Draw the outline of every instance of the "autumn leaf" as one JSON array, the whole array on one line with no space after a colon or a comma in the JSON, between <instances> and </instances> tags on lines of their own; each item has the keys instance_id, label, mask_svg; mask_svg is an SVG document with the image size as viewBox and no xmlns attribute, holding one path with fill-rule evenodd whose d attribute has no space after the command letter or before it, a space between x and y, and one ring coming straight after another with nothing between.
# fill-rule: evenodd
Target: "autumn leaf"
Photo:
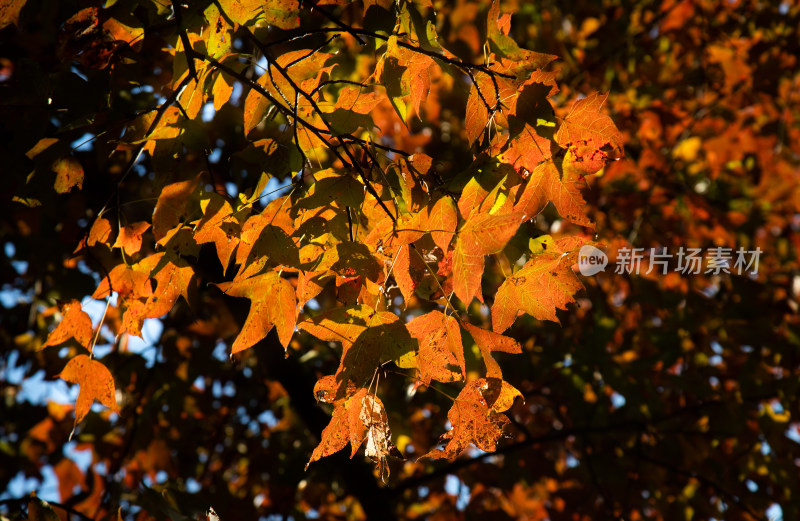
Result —
<instances>
[{"instance_id":1,"label":"autumn leaf","mask_svg":"<svg viewBox=\"0 0 800 521\"><path fill-rule=\"evenodd\" d=\"M114 380L108 369L100 362L85 355L77 355L70 360L59 375L65 381L79 384L80 388L75 410L75 425L81 422L89 411L94 401L98 401L115 412L119 412L116 401Z\"/></svg>"},{"instance_id":2,"label":"autumn leaf","mask_svg":"<svg viewBox=\"0 0 800 521\"><path fill-rule=\"evenodd\" d=\"M453 288L457 297L468 306L474 296L482 302L483 298L480 288L484 267L484 256L501 251L516 232L521 222L522 214L514 213L503 215L492 215L484 213L479 213L470 217L458 233L454 254L453 269Z\"/></svg>"},{"instance_id":3,"label":"autumn leaf","mask_svg":"<svg viewBox=\"0 0 800 521\"><path fill-rule=\"evenodd\" d=\"M269 99L253 88L248 94L245 99L244 108L242 112L243 116L244 131L245 137L263 121L272 105ZM269 77L265 74L259 78L257 83L260 87L265 88Z\"/></svg>"},{"instance_id":4,"label":"autumn leaf","mask_svg":"<svg viewBox=\"0 0 800 521\"><path fill-rule=\"evenodd\" d=\"M466 109L465 120L465 125L468 141L472 143L483 135L485 130L489 130L491 139L495 140L499 130L498 126L507 126L507 121L503 110L508 108L518 94L517 90L510 82L503 78L491 77L484 73L476 73L474 81L470 88Z\"/></svg>"},{"instance_id":5,"label":"autumn leaf","mask_svg":"<svg viewBox=\"0 0 800 521\"><path fill-rule=\"evenodd\" d=\"M93 223L90 229L86 243L89 247L99 244L104 244L108 245L112 230L111 224L109 220L102 217L97 217Z\"/></svg>"},{"instance_id":6,"label":"autumn leaf","mask_svg":"<svg viewBox=\"0 0 800 521\"><path fill-rule=\"evenodd\" d=\"M457 320L439 311L432 311L410 321L406 326L411 336L419 342L419 351L417 357L420 381L429 386L432 379L442 382L452 382L466 377L464 354L459 324ZM460 373L455 370L460 368Z\"/></svg>"},{"instance_id":7,"label":"autumn leaf","mask_svg":"<svg viewBox=\"0 0 800 521\"><path fill-rule=\"evenodd\" d=\"M552 161L546 161L532 171L520 198L515 207L515 211L522 213L525 219L530 219L538 215L546 207L548 202L552 202L562 217L576 224L584 226L592 226L592 221L584 214L586 205L579 187L584 181L580 175L574 170L564 169L563 174Z\"/></svg>"},{"instance_id":8,"label":"autumn leaf","mask_svg":"<svg viewBox=\"0 0 800 521\"><path fill-rule=\"evenodd\" d=\"M444 449L434 449L421 457L426 458L453 460L466 450L471 444L486 452L496 451L496 444L509 420L502 413L512 405L515 398L520 395L519 391L506 382L495 378L487 379L482 378L467 383L458 395L448 413L448 418L452 429L440 437L440 442L446 442Z\"/></svg>"},{"instance_id":9,"label":"autumn leaf","mask_svg":"<svg viewBox=\"0 0 800 521\"><path fill-rule=\"evenodd\" d=\"M172 309L179 296L183 296L187 303L191 300L190 296L193 292L195 283L195 273L193 267L184 259L171 252L167 253L161 252L152 256L149 261L154 267L148 276L156 281L156 286L146 304L147 309L146 318L156 318L164 315Z\"/></svg>"},{"instance_id":10,"label":"autumn leaf","mask_svg":"<svg viewBox=\"0 0 800 521\"><path fill-rule=\"evenodd\" d=\"M86 490L87 488L85 477L83 473L73 460L69 459L62 459L52 468L58 479L59 487L59 494L62 502L71 498L76 487L82 490Z\"/></svg>"},{"instance_id":11,"label":"autumn leaf","mask_svg":"<svg viewBox=\"0 0 800 521\"><path fill-rule=\"evenodd\" d=\"M378 464L379 472L383 476L387 456L400 456L391 439L391 434L385 409L381 400L362 387L348 396L336 400L332 417L327 427L323 430L320 443L314 450L306 468L311 463L341 450L349 443L351 444L351 458L355 455L360 447L366 442L365 455Z\"/></svg>"},{"instance_id":12,"label":"autumn leaf","mask_svg":"<svg viewBox=\"0 0 800 521\"><path fill-rule=\"evenodd\" d=\"M404 245L398 248L392 268L392 273L407 306L413 297L416 288L428 271L426 266L422 260L418 251L414 251L410 246Z\"/></svg>"},{"instance_id":13,"label":"autumn leaf","mask_svg":"<svg viewBox=\"0 0 800 521\"><path fill-rule=\"evenodd\" d=\"M429 231L434 242L443 252L447 252L458 223L458 216L456 206L452 198L447 195L438 199L430 211L427 222Z\"/></svg>"},{"instance_id":14,"label":"autumn leaf","mask_svg":"<svg viewBox=\"0 0 800 521\"><path fill-rule=\"evenodd\" d=\"M284 197L272 201L261 213L250 216L242 227L235 258L235 262L240 265L236 278L245 278L258 274L270 261L273 266L280 264L286 264L292 266L300 266L299 254L297 245L289 235L294 232L294 225L286 208L289 199Z\"/></svg>"},{"instance_id":15,"label":"autumn leaf","mask_svg":"<svg viewBox=\"0 0 800 521\"><path fill-rule=\"evenodd\" d=\"M190 196L194 191L199 181L199 176L192 179L170 184L163 188L158 198L152 218L153 231L156 241L160 241L169 231L179 224L181 219L185 214Z\"/></svg>"},{"instance_id":16,"label":"autumn leaf","mask_svg":"<svg viewBox=\"0 0 800 521\"><path fill-rule=\"evenodd\" d=\"M336 373L337 381L342 385L350 380L357 386L368 384L372 379L381 364L388 361L393 361L400 367L406 368L415 367L417 363L415 355L416 347L416 342L412 339L406 326L393 312L378 312L371 316L365 330L357 336L350 347L343 344L342 357Z\"/></svg>"},{"instance_id":17,"label":"autumn leaf","mask_svg":"<svg viewBox=\"0 0 800 521\"><path fill-rule=\"evenodd\" d=\"M150 223L143 221L130 224L120 229L119 233L115 242L112 248L122 248L128 256L132 256L140 251L142 243L142 235L146 230L150 228Z\"/></svg>"},{"instance_id":18,"label":"autumn leaf","mask_svg":"<svg viewBox=\"0 0 800 521\"><path fill-rule=\"evenodd\" d=\"M350 427L348 419L348 410L347 406L348 402L347 398L342 398L335 403L331 420L322 432L320 442L313 451L310 459L306 464L306 469L313 462L342 450L350 441Z\"/></svg>"},{"instance_id":19,"label":"autumn leaf","mask_svg":"<svg viewBox=\"0 0 800 521\"><path fill-rule=\"evenodd\" d=\"M603 168L608 160L608 154L600 149L594 141L579 142L569 147L562 162L563 169L571 178L575 175L591 175L596 173Z\"/></svg>"},{"instance_id":20,"label":"autumn leaf","mask_svg":"<svg viewBox=\"0 0 800 521\"><path fill-rule=\"evenodd\" d=\"M225 294L236 297L247 298L251 300L250 310L243 326L232 347L232 355L252 346L265 337L274 326L277 330L278 337L281 344L287 349L295 328L295 316L296 298L294 289L290 283L274 271L246 279L216 284Z\"/></svg>"},{"instance_id":21,"label":"autumn leaf","mask_svg":"<svg viewBox=\"0 0 800 521\"><path fill-rule=\"evenodd\" d=\"M11 24L18 24L20 12L28 0L9 0L0 3L0 30Z\"/></svg>"},{"instance_id":22,"label":"autumn leaf","mask_svg":"<svg viewBox=\"0 0 800 521\"><path fill-rule=\"evenodd\" d=\"M335 248L329 249L325 254L318 269L330 269L335 272L344 277L351 277L358 276L367 278L374 282L378 282L382 276L382 266L365 244L358 242L344 241L336 245Z\"/></svg>"},{"instance_id":23,"label":"autumn leaf","mask_svg":"<svg viewBox=\"0 0 800 521\"><path fill-rule=\"evenodd\" d=\"M356 407L351 408L350 422L351 426L351 444L353 448L351 458L355 453L358 446L365 443L365 456L376 462L378 474L385 481L389 473L387 462L389 456L401 458L402 454L397 449L391 439L391 431L389 427L387 414L384 405L378 397L368 393L360 401L361 405L357 419L353 417Z\"/></svg>"},{"instance_id":24,"label":"autumn leaf","mask_svg":"<svg viewBox=\"0 0 800 521\"><path fill-rule=\"evenodd\" d=\"M623 144L622 136L610 117L601 111L602 106L608 98L608 94L602 95L596 92L575 102L567 115L561 120L561 124L555 135L556 142L565 148L580 141L593 141L598 145L610 144L614 148L621 149Z\"/></svg>"},{"instance_id":25,"label":"autumn leaf","mask_svg":"<svg viewBox=\"0 0 800 521\"><path fill-rule=\"evenodd\" d=\"M149 268L144 268L138 263L131 267L124 264L120 264L116 266L103 278L91 298L101 299L110 295L112 291L117 292L123 297L132 296L146 298L152 296L152 287L149 279L150 273Z\"/></svg>"},{"instance_id":26,"label":"autumn leaf","mask_svg":"<svg viewBox=\"0 0 800 521\"><path fill-rule=\"evenodd\" d=\"M575 261L578 252L567 254L553 252L534 255L521 270L506 279L497 291L491 312L493 329L496 333L501 333L513 324L518 315L526 313L540 320L559 321L556 315L556 309L566 309L566 305L574 301L573 295L584 287L571 268Z\"/></svg>"},{"instance_id":27,"label":"autumn leaf","mask_svg":"<svg viewBox=\"0 0 800 521\"><path fill-rule=\"evenodd\" d=\"M56 173L55 188L56 192L61 194L69 192L76 187L81 190L84 178L84 172L83 168L78 160L72 157L65 157L56 161L53 165L53 169Z\"/></svg>"},{"instance_id":28,"label":"autumn leaf","mask_svg":"<svg viewBox=\"0 0 800 521\"><path fill-rule=\"evenodd\" d=\"M85 348L89 349L93 330L91 318L87 313L83 311L79 301L75 300L71 300L68 302L64 303L61 309L63 316L62 320L58 325L48 336L46 341L41 348L61 344L72 338Z\"/></svg>"},{"instance_id":29,"label":"autumn leaf","mask_svg":"<svg viewBox=\"0 0 800 521\"><path fill-rule=\"evenodd\" d=\"M358 337L371 323L376 311L365 305L346 307L336 307L315 317L304 320L298 324L297 328L305 331L323 341L331 341L340 342L346 348L352 345Z\"/></svg>"},{"instance_id":30,"label":"autumn leaf","mask_svg":"<svg viewBox=\"0 0 800 521\"><path fill-rule=\"evenodd\" d=\"M274 26L283 29L291 29L298 26L299 21L296 3L289 0L272 0L266 3L256 0L220 0L223 10L234 22L244 25L251 25L256 22Z\"/></svg>"},{"instance_id":31,"label":"autumn leaf","mask_svg":"<svg viewBox=\"0 0 800 521\"><path fill-rule=\"evenodd\" d=\"M545 137L541 136L532 125L526 123L520 133L509 141L507 149L501 154L500 158L507 163L512 165L519 170L524 169L531 172L543 161L551 158L551 141Z\"/></svg>"},{"instance_id":32,"label":"autumn leaf","mask_svg":"<svg viewBox=\"0 0 800 521\"><path fill-rule=\"evenodd\" d=\"M473 325L462 321L463 326L476 342L486 367L486 374L487 378L502 378L502 372L499 365L492 356L492 352L502 352L514 354L518 354L522 352L521 345L514 339Z\"/></svg>"},{"instance_id":33,"label":"autumn leaf","mask_svg":"<svg viewBox=\"0 0 800 521\"><path fill-rule=\"evenodd\" d=\"M224 272L226 272L234 251L239 244L241 229L241 225L235 216L234 211L230 203L217 193L204 194L200 202L203 218L195 225L194 238L197 244L214 243L216 251Z\"/></svg>"}]
</instances>

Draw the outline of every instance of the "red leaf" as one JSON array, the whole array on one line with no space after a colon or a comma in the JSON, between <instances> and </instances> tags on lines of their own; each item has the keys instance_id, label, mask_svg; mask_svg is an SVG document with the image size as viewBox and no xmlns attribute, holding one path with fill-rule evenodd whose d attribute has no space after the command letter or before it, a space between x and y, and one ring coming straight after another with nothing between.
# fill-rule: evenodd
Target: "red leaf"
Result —
<instances>
[{"instance_id":1,"label":"red leaf","mask_svg":"<svg viewBox=\"0 0 800 521\"><path fill-rule=\"evenodd\" d=\"M349 393L348 397L338 399L335 403L332 419L323 431L320 442L313 452L308 464L335 453L344 448L349 441L351 445L351 459L362 445L366 440L365 455L378 463L380 475L384 475L385 461L387 456L400 454L391 442L391 434L388 424L388 419L382 401L371 393L365 388L360 388L357 392Z\"/></svg>"},{"instance_id":2,"label":"red leaf","mask_svg":"<svg viewBox=\"0 0 800 521\"><path fill-rule=\"evenodd\" d=\"M403 296L406 307L413 297L417 286L427 272L427 268L421 259L418 253L414 251L408 246L401 246L397 252L392 270L395 280Z\"/></svg>"},{"instance_id":3,"label":"red leaf","mask_svg":"<svg viewBox=\"0 0 800 521\"><path fill-rule=\"evenodd\" d=\"M551 160L539 165L531 174L523 192L515 207L515 211L522 213L525 219L530 219L541 213L549 201L553 202L560 215L571 222L584 226L592 226L592 221L583 213L586 205L579 188L579 184L584 182L580 176L576 174L574 170L565 170L562 174Z\"/></svg>"},{"instance_id":4,"label":"red leaf","mask_svg":"<svg viewBox=\"0 0 800 521\"><path fill-rule=\"evenodd\" d=\"M531 173L543 160L551 159L551 141L545 137L540 136L532 125L526 123L521 133L510 140L507 149L500 157L501 160L512 165L519 170L523 168Z\"/></svg>"}]
</instances>

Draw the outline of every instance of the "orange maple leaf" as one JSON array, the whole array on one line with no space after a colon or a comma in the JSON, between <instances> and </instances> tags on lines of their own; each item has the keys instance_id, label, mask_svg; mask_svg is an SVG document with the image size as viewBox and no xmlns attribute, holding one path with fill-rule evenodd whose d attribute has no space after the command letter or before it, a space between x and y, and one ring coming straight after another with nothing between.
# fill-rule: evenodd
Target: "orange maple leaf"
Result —
<instances>
[{"instance_id":1,"label":"orange maple leaf","mask_svg":"<svg viewBox=\"0 0 800 521\"><path fill-rule=\"evenodd\" d=\"M79 301L75 300L71 300L63 305L61 310L63 314L63 318L56 328L49 334L46 341L41 348L61 344L72 338L89 350L93 328L91 319L87 313L83 311Z\"/></svg>"},{"instance_id":2,"label":"orange maple leaf","mask_svg":"<svg viewBox=\"0 0 800 521\"><path fill-rule=\"evenodd\" d=\"M89 411L94 401L98 401L115 412L119 412L116 400L114 380L110 372L102 363L92 359L86 355L78 355L70 360L58 376L68 382L79 384L80 389L75 408L75 425L81 422Z\"/></svg>"},{"instance_id":3,"label":"orange maple leaf","mask_svg":"<svg viewBox=\"0 0 800 521\"><path fill-rule=\"evenodd\" d=\"M557 252L539 254L532 257L521 270L505 280L498 290L491 310L493 330L500 334L513 324L518 315L526 313L540 320L559 321L556 315L556 309L566 309L566 305L574 301L573 295L584 287L570 267L575 263L576 252L567 255Z\"/></svg>"},{"instance_id":4,"label":"orange maple leaf","mask_svg":"<svg viewBox=\"0 0 800 521\"><path fill-rule=\"evenodd\" d=\"M222 291L230 296L247 298L251 300L251 306L244 324L232 347L232 355L252 346L259 341L266 337L272 328L276 327L279 341L287 349L295 328L295 314L296 300L295 291L291 284L275 272L268 272L261 275L231 282L216 284Z\"/></svg>"},{"instance_id":5,"label":"orange maple leaf","mask_svg":"<svg viewBox=\"0 0 800 521\"><path fill-rule=\"evenodd\" d=\"M514 354L518 354L522 352L521 345L515 339L463 322L463 326L475 341L480 351L486 367L486 376L489 378L502 378L502 372L499 365L494 359L491 352L502 352Z\"/></svg>"},{"instance_id":6,"label":"orange maple leaf","mask_svg":"<svg viewBox=\"0 0 800 521\"><path fill-rule=\"evenodd\" d=\"M518 230L522 218L522 213L514 213L503 215L492 215L485 213L478 213L472 215L458 233L454 254L453 277L454 275L453 288L457 297L467 306L475 296L483 303L483 297L480 290L481 281L484 269L484 256L501 251Z\"/></svg>"},{"instance_id":7,"label":"orange maple leaf","mask_svg":"<svg viewBox=\"0 0 800 521\"><path fill-rule=\"evenodd\" d=\"M126 254L130 256L139 252L142 244L142 234L150 227L150 223L143 221L127 225L119 230L119 234L112 248L123 248Z\"/></svg>"},{"instance_id":8,"label":"orange maple leaf","mask_svg":"<svg viewBox=\"0 0 800 521\"><path fill-rule=\"evenodd\" d=\"M153 231L156 241L159 241L166 236L168 231L172 229L180 223L180 219L185 214L189 199L198 184L200 176L189 180L173 183L165 186L162 190L157 201L152 218L153 224Z\"/></svg>"},{"instance_id":9,"label":"orange maple leaf","mask_svg":"<svg viewBox=\"0 0 800 521\"><path fill-rule=\"evenodd\" d=\"M497 378L485 379L481 378L468 383L461 391L447 415L452 428L440 438L441 442L447 442L444 449L434 449L422 456L435 459L445 458L452 461L472 444L487 452L495 452L497 440L502 436L504 427L510 422L502 412L507 410L521 393L508 383Z\"/></svg>"},{"instance_id":10,"label":"orange maple leaf","mask_svg":"<svg viewBox=\"0 0 800 521\"><path fill-rule=\"evenodd\" d=\"M430 385L431 380L436 380L442 382L450 382L458 380L462 377L466 378L465 362L460 328L457 320L439 311L432 311L410 321L406 326L411 336L419 342L419 351L417 357L417 362L420 373L419 380L426 385ZM460 369L460 373L453 369Z\"/></svg>"},{"instance_id":11,"label":"orange maple leaf","mask_svg":"<svg viewBox=\"0 0 800 521\"><path fill-rule=\"evenodd\" d=\"M552 161L548 161L539 165L531 174L520 198L515 206L515 210L523 214L527 220L538 215L546 206L548 202L552 202L562 217L576 224L584 226L592 226L592 221L583 213L586 205L579 188L580 184L585 182L575 170L565 169L563 175Z\"/></svg>"},{"instance_id":12,"label":"orange maple leaf","mask_svg":"<svg viewBox=\"0 0 800 521\"><path fill-rule=\"evenodd\" d=\"M561 122L561 125L555 135L556 142L565 148L580 141L587 141L592 140L599 145L609 144L614 148L622 148L623 140L622 134L617 128L610 117L602 112L601 107L609 96L595 92L586 97L575 102L569 112Z\"/></svg>"}]
</instances>

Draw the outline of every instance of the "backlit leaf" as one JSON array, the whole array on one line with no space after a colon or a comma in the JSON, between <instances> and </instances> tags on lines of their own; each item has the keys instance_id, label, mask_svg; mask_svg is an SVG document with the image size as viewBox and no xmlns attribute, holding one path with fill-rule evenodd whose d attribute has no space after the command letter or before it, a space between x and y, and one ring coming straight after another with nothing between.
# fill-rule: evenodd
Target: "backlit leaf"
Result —
<instances>
[{"instance_id":1,"label":"backlit leaf","mask_svg":"<svg viewBox=\"0 0 800 521\"><path fill-rule=\"evenodd\" d=\"M61 310L63 315L63 318L56 328L48 335L47 340L43 345L42 348L55 345L60 345L73 337L79 344L88 349L90 345L92 334L92 322L90 316L82 309L79 301L75 300L71 300L63 305Z\"/></svg>"},{"instance_id":2,"label":"backlit leaf","mask_svg":"<svg viewBox=\"0 0 800 521\"><path fill-rule=\"evenodd\" d=\"M551 160L540 165L532 171L521 196L515 207L515 211L521 212L527 220L535 217L545 208L548 202L552 202L562 217L574 223L584 226L592 226L592 221L584 214L586 205L580 190L580 185L586 182L573 170L565 169L562 174Z\"/></svg>"},{"instance_id":3,"label":"backlit leaf","mask_svg":"<svg viewBox=\"0 0 800 521\"><path fill-rule=\"evenodd\" d=\"M521 270L506 279L498 290L491 310L493 329L496 333L501 333L513 324L518 315L526 313L540 320L548 320L559 322L556 313L556 309L566 309L567 304L574 302L573 295L584 287L570 267L576 262L577 253L565 254L553 252L534 255Z\"/></svg>"},{"instance_id":4,"label":"backlit leaf","mask_svg":"<svg viewBox=\"0 0 800 521\"><path fill-rule=\"evenodd\" d=\"M194 191L199 181L199 176L192 179L171 184L164 187L160 194L152 217L153 231L156 241L160 241L168 232L181 222L181 218L185 215L190 197Z\"/></svg>"},{"instance_id":5,"label":"backlit leaf","mask_svg":"<svg viewBox=\"0 0 800 521\"><path fill-rule=\"evenodd\" d=\"M442 382L452 382L466 377L465 362L460 328L457 320L439 311L432 311L410 321L406 326L411 336L419 342L419 351L417 358L420 373L419 380L428 386L433 379Z\"/></svg>"},{"instance_id":6,"label":"backlit leaf","mask_svg":"<svg viewBox=\"0 0 800 521\"><path fill-rule=\"evenodd\" d=\"M200 202L203 218L195 225L194 238L197 244L214 243L223 271L227 271L228 266L232 255L239 243L239 237L241 230L241 225L235 216L233 209L229 202L219 195L214 193L205 194Z\"/></svg>"},{"instance_id":7,"label":"backlit leaf","mask_svg":"<svg viewBox=\"0 0 800 521\"><path fill-rule=\"evenodd\" d=\"M459 231L453 258L453 273L454 279L453 288L457 297L468 306L474 296L482 302L483 298L480 287L484 268L484 256L501 251L518 229L522 218L521 213L513 213L505 215L492 215L485 213L477 213L470 218Z\"/></svg>"},{"instance_id":8,"label":"backlit leaf","mask_svg":"<svg viewBox=\"0 0 800 521\"><path fill-rule=\"evenodd\" d=\"M100 362L85 355L77 355L70 360L59 375L65 381L79 384L80 388L75 409L75 425L81 422L89 411L95 400L109 408L114 412L118 412L115 394L115 387L113 377L107 368Z\"/></svg>"},{"instance_id":9,"label":"backlit leaf","mask_svg":"<svg viewBox=\"0 0 800 521\"><path fill-rule=\"evenodd\" d=\"M78 160L72 157L65 157L56 161L53 165L53 169L56 173L55 188L56 192L61 194L69 192L76 187L81 190L84 178L84 172L83 168Z\"/></svg>"},{"instance_id":10,"label":"backlit leaf","mask_svg":"<svg viewBox=\"0 0 800 521\"><path fill-rule=\"evenodd\" d=\"M496 451L496 444L509 420L502 412L508 409L519 392L509 384L501 380L493 378L473 380L464 386L448 412L448 418L452 429L441 437L441 441L446 443L444 449L435 449L422 456L435 459L444 458L453 460L466 450L470 445L474 445L481 450L491 452Z\"/></svg>"},{"instance_id":11,"label":"backlit leaf","mask_svg":"<svg viewBox=\"0 0 800 521\"><path fill-rule=\"evenodd\" d=\"M115 248L122 248L128 256L135 255L141 249L142 243L142 234L151 227L149 222L141 221L124 226L120 229L116 240L113 246Z\"/></svg>"},{"instance_id":12,"label":"backlit leaf","mask_svg":"<svg viewBox=\"0 0 800 521\"><path fill-rule=\"evenodd\" d=\"M109 220L99 216L93 223L88 235L87 242L87 246L93 246L99 243L108 245L112 230L111 224Z\"/></svg>"},{"instance_id":13,"label":"backlit leaf","mask_svg":"<svg viewBox=\"0 0 800 521\"><path fill-rule=\"evenodd\" d=\"M487 378L502 378L502 372L499 366L492 356L491 352L502 352L514 354L518 354L522 352L521 345L514 339L473 325L468 323L461 323L468 333L473 337L480 351L486 367L486 374Z\"/></svg>"},{"instance_id":14,"label":"backlit leaf","mask_svg":"<svg viewBox=\"0 0 800 521\"><path fill-rule=\"evenodd\" d=\"M225 294L236 297L247 298L251 300L251 306L245 322L232 347L232 355L252 346L267 336L270 331L274 326L277 330L279 340L284 347L288 347L289 342L293 334L295 326L295 316L296 298L294 289L288 281L282 278L276 272L269 272L248 279L216 284Z\"/></svg>"},{"instance_id":15,"label":"backlit leaf","mask_svg":"<svg viewBox=\"0 0 800 521\"><path fill-rule=\"evenodd\" d=\"M584 98L576 101L565 118L561 121L561 125L555 135L556 141L565 148L580 141L593 141L598 145L610 144L614 148L622 148L622 136L610 117L601 111L602 106L608 98L608 94L602 95L596 92Z\"/></svg>"},{"instance_id":16,"label":"backlit leaf","mask_svg":"<svg viewBox=\"0 0 800 521\"><path fill-rule=\"evenodd\" d=\"M448 196L444 196L437 200L430 211L428 219L428 228L435 243L444 253L448 250L458 223L458 216L456 206L452 198Z\"/></svg>"},{"instance_id":17,"label":"backlit leaf","mask_svg":"<svg viewBox=\"0 0 800 521\"><path fill-rule=\"evenodd\" d=\"M0 3L0 30L9 25L18 23L20 12L28 0L7 0Z\"/></svg>"}]
</instances>

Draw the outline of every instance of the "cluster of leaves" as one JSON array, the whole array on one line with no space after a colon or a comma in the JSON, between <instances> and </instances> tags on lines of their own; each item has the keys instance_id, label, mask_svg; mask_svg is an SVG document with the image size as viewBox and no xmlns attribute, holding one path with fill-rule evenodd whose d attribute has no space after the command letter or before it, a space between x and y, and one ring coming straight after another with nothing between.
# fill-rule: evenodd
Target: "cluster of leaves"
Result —
<instances>
[{"instance_id":1,"label":"cluster of leaves","mask_svg":"<svg viewBox=\"0 0 800 521\"><path fill-rule=\"evenodd\" d=\"M442 478L456 473L474 514L538 519L590 517L643 518L760 516L775 502L791 517L794 442L784 435L796 413L797 292L791 274L797 270L797 77L786 41L796 34L798 10L732 3L719 11L693 1L560 7L492 3L227 1L191 3L117 1L100 8L29 0L2 7L0 26L12 44L4 89L19 124L3 128L4 154L15 177L6 229L14 231L13 254L31 263L24 269L8 264L19 286L31 288L3 319L3 334L17 356L81 386L75 407L16 403L4 419L3 485L20 470L35 477L52 464L65 509L85 515L178 518L201 508L186 497L191 477L221 512L318 517L457 517L464 506ZM556 322L583 286L572 270L579 247L602 238L612 255L617 247L742 246L764 250L759 277L602 274L586 281L589 296L559 329L538 321ZM334 455L348 445L375 461L380 478L393 468L394 483L381 489L363 469ZM155 356L141 357L130 338L146 335L153 318L164 324ZM88 469L79 469L63 448L72 434L93 460ZM95 398L109 409L88 415ZM437 467L430 460L469 457ZM556 54L564 58L561 73L552 67ZM580 190L591 182L588 206ZM737 29L749 12L754 22Z\"/></svg>"},{"instance_id":2,"label":"cluster of leaves","mask_svg":"<svg viewBox=\"0 0 800 521\"><path fill-rule=\"evenodd\" d=\"M167 315L181 296L190 304L198 284L214 282L198 275L193 265L203 244L213 244L223 274L232 274L232 280L213 283L226 295L251 300L249 314L231 346L232 356L255 345L274 328L281 344L287 349L296 328L343 346L337 373L317 382L316 394L334 405L333 416L310 462L352 445L353 455L366 440L366 453L381 465L394 448L383 407L372 386L381 367L391 361L419 385L467 380L461 330L473 337L485 361L487 380L473 380L455 397L445 449L433 449L427 456L454 459L471 445L492 452L507 420L502 414L520 393L504 380L491 351L520 352L519 344L502 334L521 313L556 321L556 309L565 309L582 285L570 268L584 239L577 235L533 248L520 224L537 216L551 200L565 217L588 226L579 189L581 178L603 167L604 147L620 149L622 137L601 107L606 97L595 94L576 102L564 118L555 118L549 99L557 90L553 74L543 70L555 57L526 51L508 38L509 18L494 4L488 15L487 65L464 63L438 43L431 5L398 4L394 26L389 34L370 33L356 25L321 29L331 37L321 45L274 54L275 41L262 41L255 30L260 27L299 28L298 12L286 4L258 10L259 3L221 2L195 12L194 24L175 11L177 26L170 99L128 125L117 150L138 146L155 164L178 159L207 138L197 121L206 102L221 111L232 95L231 82L238 80L250 88L243 105L243 129L249 151L265 154L263 175L251 194L234 196L204 190L203 173L162 187L149 221L112 224L105 209L95 218L77 254L97 249L119 250L118 265L108 266L92 299L108 299L114 292L121 323L112 333L141 336L144 320ZM472 167L454 177L437 173L431 156L395 149L370 114L381 103L396 110L395 124L409 125L426 98L447 96L465 74L474 79L466 106L466 133L477 149ZM77 353L60 376L82 385L75 416L78 424L95 398L116 410L112 377L101 362ZM467 312L473 298L485 302L481 284L487 255L496 255L511 273L496 291L491 308L492 332L471 324ZM43 164L33 175L56 171L55 191L65 193L83 184L81 165L73 158L43 159L58 140L44 137L26 156ZM41 347L61 345L73 338L91 354L93 333L91 319L75 300L62 307L63 319ZM237 31L252 40L266 62L256 81L236 71L243 58L232 46ZM275 198L260 212L252 207L272 177L298 170L288 195ZM389 283L398 288L405 306L419 296L436 308L405 323L394 311ZM103 18L96 8L87 8L72 16L64 27L70 41ZM304 320L306 305L331 285L341 305ZM95 55L99 41L88 40L77 51L88 68L108 67L114 52ZM270 112L284 132L271 134L260 128ZM115 41L137 41L136 29L117 35ZM154 241L143 248L143 234ZM378 40L373 49L362 39ZM15 199L32 206L34 199ZM372 71L365 80L359 70Z\"/></svg>"}]
</instances>

